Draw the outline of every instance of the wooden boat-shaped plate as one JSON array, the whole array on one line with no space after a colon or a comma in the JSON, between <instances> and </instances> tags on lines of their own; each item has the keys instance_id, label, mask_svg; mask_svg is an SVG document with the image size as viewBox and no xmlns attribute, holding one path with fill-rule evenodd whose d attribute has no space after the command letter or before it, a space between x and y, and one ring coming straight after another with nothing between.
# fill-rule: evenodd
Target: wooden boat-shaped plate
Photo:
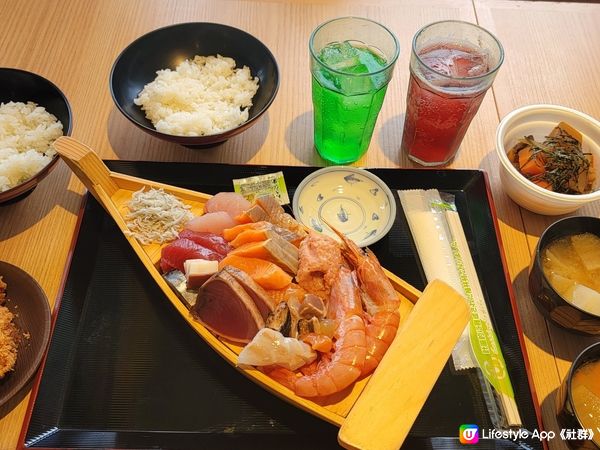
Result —
<instances>
[{"instance_id":1,"label":"wooden boat-shaped plate","mask_svg":"<svg viewBox=\"0 0 600 450\"><path fill-rule=\"evenodd\" d=\"M165 281L158 270L161 246L157 244L143 245L131 236L126 238L148 271L174 307L194 330L222 357L243 374L277 396L302 409L342 428L338 437L343 445L354 448L398 448L404 439L445 364L456 341L466 325L469 315L464 299L442 282L436 281L429 284L423 293L388 271L386 273L397 291L401 300L400 312L402 320L397 336L374 374L358 381L342 392L315 401L297 396L291 391L256 369L237 367L237 356L242 349L239 345L217 337L192 317L188 310ZM161 188L177 197L190 206L195 215L202 214L209 195L122 174L111 172L91 149L71 138L61 137L54 144L60 155L114 220L123 233L127 228L125 218L132 193L143 187ZM368 415L369 426L364 425ZM381 416L378 421L378 410Z\"/></svg>"}]
</instances>

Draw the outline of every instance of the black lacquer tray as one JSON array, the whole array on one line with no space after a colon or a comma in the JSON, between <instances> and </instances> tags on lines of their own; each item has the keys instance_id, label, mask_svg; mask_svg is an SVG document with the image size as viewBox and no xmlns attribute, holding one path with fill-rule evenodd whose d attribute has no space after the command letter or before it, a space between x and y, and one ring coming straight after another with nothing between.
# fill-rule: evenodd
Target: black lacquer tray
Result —
<instances>
[{"instance_id":1,"label":"black lacquer tray","mask_svg":"<svg viewBox=\"0 0 600 450\"><path fill-rule=\"evenodd\" d=\"M218 356L186 323L165 298L107 213L89 194L84 205L64 289L58 304L58 312L47 358L38 379L25 425L21 445L27 448L60 448L299 449L337 448L337 428L280 400L250 381ZM540 428L520 341L522 333L515 320L489 186L484 172L469 170L370 169L393 189L432 188L455 194L458 209L512 381L524 427L530 431ZM403 449L463 449L457 434L460 424L476 424L482 429L493 429L475 372L455 372L448 363L404 444ZM317 168L297 167L107 161L110 170L212 194L232 188L232 179L283 170L290 197L302 179ZM371 246L385 267L421 290L425 280L400 202L396 197L398 210L394 226L385 238ZM477 449L542 448L539 441L480 440Z\"/></svg>"}]
</instances>

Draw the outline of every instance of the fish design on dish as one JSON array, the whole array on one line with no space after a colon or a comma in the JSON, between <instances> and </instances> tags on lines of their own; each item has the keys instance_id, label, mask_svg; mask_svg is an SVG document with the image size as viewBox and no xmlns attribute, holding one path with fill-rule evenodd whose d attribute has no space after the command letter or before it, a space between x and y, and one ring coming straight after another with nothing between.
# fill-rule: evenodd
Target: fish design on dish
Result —
<instances>
[{"instance_id":1,"label":"fish design on dish","mask_svg":"<svg viewBox=\"0 0 600 450\"><path fill-rule=\"evenodd\" d=\"M374 229L367 234L366 233L365 237L362 239L365 240L373 236L377 233L377 229Z\"/></svg>"},{"instance_id":2,"label":"fish design on dish","mask_svg":"<svg viewBox=\"0 0 600 450\"><path fill-rule=\"evenodd\" d=\"M322 232L323 230L323 229L320 223L316 219L312 218L310 220L311 226L313 229L319 232Z\"/></svg>"},{"instance_id":3,"label":"fish design on dish","mask_svg":"<svg viewBox=\"0 0 600 450\"><path fill-rule=\"evenodd\" d=\"M369 191L373 196L377 196L378 192L379 192L379 188L371 188L373 189L369 189Z\"/></svg>"},{"instance_id":4,"label":"fish design on dish","mask_svg":"<svg viewBox=\"0 0 600 450\"><path fill-rule=\"evenodd\" d=\"M337 214L338 220L343 223L347 222L349 219L348 213L347 212L344 208L343 205L340 205L340 209Z\"/></svg>"},{"instance_id":5,"label":"fish design on dish","mask_svg":"<svg viewBox=\"0 0 600 450\"><path fill-rule=\"evenodd\" d=\"M317 199L315 199L319 202L321 202L324 198L322 194L320 193L317 195Z\"/></svg>"},{"instance_id":6,"label":"fish design on dish","mask_svg":"<svg viewBox=\"0 0 600 450\"><path fill-rule=\"evenodd\" d=\"M344 175L344 179L347 183L352 184L359 182L364 182L354 174L353 173L345 176Z\"/></svg>"},{"instance_id":7,"label":"fish design on dish","mask_svg":"<svg viewBox=\"0 0 600 450\"><path fill-rule=\"evenodd\" d=\"M380 218L377 213L372 213L371 220L375 221L380 219Z\"/></svg>"}]
</instances>

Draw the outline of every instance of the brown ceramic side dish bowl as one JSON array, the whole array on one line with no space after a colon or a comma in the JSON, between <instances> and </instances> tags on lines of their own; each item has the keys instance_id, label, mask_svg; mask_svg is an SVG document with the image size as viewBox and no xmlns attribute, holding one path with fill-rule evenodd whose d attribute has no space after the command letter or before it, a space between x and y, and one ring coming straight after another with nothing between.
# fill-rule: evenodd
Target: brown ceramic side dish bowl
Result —
<instances>
[{"instance_id":1,"label":"brown ceramic side dish bowl","mask_svg":"<svg viewBox=\"0 0 600 450\"><path fill-rule=\"evenodd\" d=\"M72 117L71 110L68 100L62 92L55 84L43 77L34 73L14 68L0 68L0 103L6 103L11 101L27 103L25 102L32 101L43 107L57 118L63 124L63 135L70 135L72 128ZM47 176L57 163L60 156L56 155L44 168L31 178L12 188L0 193L0 205L15 202L23 198L31 192L43 178Z\"/></svg>"},{"instance_id":2,"label":"brown ceramic side dish bowl","mask_svg":"<svg viewBox=\"0 0 600 450\"><path fill-rule=\"evenodd\" d=\"M574 305L566 300L556 292L543 272L542 265L542 251L553 241L559 238L588 232L600 236L600 219L595 217L581 216L574 216L562 219L549 226L543 233L538 241L529 275L529 289L532 300L543 315L559 326L577 333L589 335L600 335L600 316L592 314Z\"/></svg>"},{"instance_id":3,"label":"brown ceramic side dish bowl","mask_svg":"<svg viewBox=\"0 0 600 450\"><path fill-rule=\"evenodd\" d=\"M7 373L0 380L0 406L7 402L21 390L32 377L39 366L49 341L51 325L51 312L45 293L36 281L27 273L21 269L6 262L0 261L0 274L7 285L6 294L8 299L5 306L16 316L13 320L19 331L20 336L16 363L13 371Z\"/></svg>"}]
</instances>

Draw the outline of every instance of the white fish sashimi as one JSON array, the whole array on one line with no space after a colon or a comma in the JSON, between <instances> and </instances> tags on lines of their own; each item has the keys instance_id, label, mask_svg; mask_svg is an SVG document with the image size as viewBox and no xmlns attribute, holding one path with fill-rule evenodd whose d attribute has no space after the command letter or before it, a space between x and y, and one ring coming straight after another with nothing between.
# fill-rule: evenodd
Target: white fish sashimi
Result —
<instances>
[{"instance_id":1,"label":"white fish sashimi","mask_svg":"<svg viewBox=\"0 0 600 450\"><path fill-rule=\"evenodd\" d=\"M220 211L216 212L212 212L197 216L185 224L186 229L197 232L208 232L218 234L222 234L223 230L227 228L230 228L238 224L227 212Z\"/></svg>"},{"instance_id":2,"label":"white fish sashimi","mask_svg":"<svg viewBox=\"0 0 600 450\"><path fill-rule=\"evenodd\" d=\"M228 213L233 219L251 207L251 203L239 193L233 192L219 192L208 200L205 205L205 212L214 212L223 211Z\"/></svg>"},{"instance_id":3,"label":"white fish sashimi","mask_svg":"<svg viewBox=\"0 0 600 450\"><path fill-rule=\"evenodd\" d=\"M262 366L275 364L290 370L295 370L314 361L317 356L316 352L312 350L310 346L294 338L286 337L279 332L269 328L260 329L251 342L246 345L238 356L238 365Z\"/></svg>"}]
</instances>

